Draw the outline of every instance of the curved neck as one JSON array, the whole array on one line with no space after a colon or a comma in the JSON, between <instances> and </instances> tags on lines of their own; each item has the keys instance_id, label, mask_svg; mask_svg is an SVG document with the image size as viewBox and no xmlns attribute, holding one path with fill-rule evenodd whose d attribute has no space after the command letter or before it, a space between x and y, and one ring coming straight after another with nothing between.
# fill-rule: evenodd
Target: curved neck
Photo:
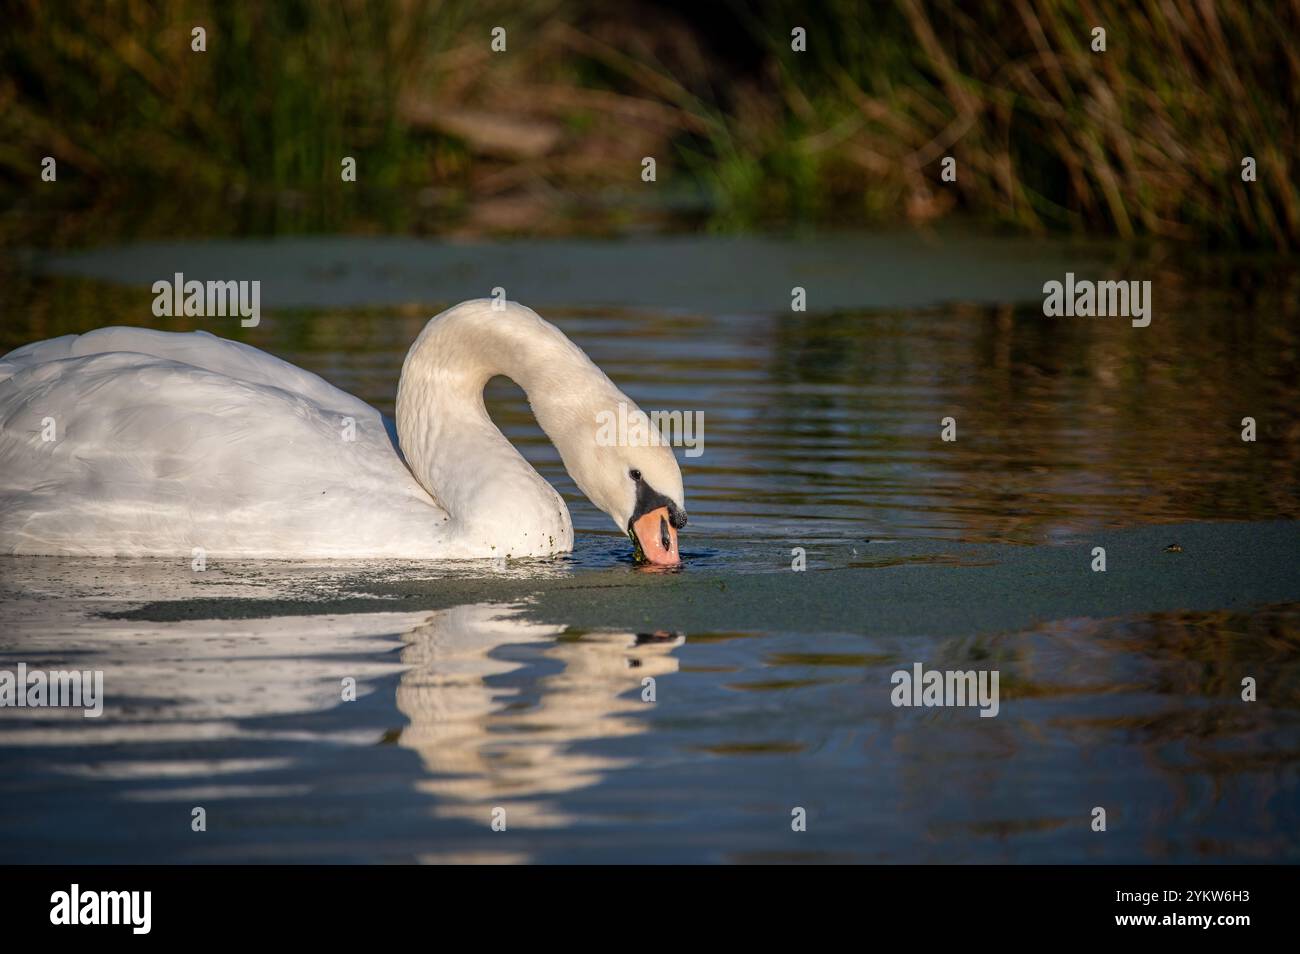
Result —
<instances>
[{"instance_id":1,"label":"curved neck","mask_svg":"<svg viewBox=\"0 0 1300 954\"><path fill-rule=\"evenodd\" d=\"M506 375L524 390L539 423L567 461L575 445L594 392L618 391L584 353L555 328L524 306L480 300L460 304L431 319L407 353L398 387L396 421L401 449L415 477L450 516L452 536L463 544L463 556L514 556L541 555L568 550L572 544L572 528L567 509L558 494L526 461L492 422L483 403L484 387L493 376Z\"/></svg>"}]
</instances>

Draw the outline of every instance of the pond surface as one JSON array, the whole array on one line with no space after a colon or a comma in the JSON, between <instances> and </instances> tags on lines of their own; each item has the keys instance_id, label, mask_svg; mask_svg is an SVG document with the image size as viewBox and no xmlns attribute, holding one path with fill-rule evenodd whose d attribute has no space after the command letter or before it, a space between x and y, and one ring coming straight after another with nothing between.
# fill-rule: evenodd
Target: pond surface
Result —
<instances>
[{"instance_id":1,"label":"pond surface","mask_svg":"<svg viewBox=\"0 0 1300 954\"><path fill-rule=\"evenodd\" d=\"M108 699L98 720L67 710L0 708L0 861L1294 861L1300 858L1300 297L1294 267L1126 259L1111 250L973 236L843 236L802 239L677 239L484 245L356 239L156 245L10 257L0 284L0 348L112 324L208 330L247 341L312 370L390 413L404 350L433 312L498 285L560 326L644 408L703 412L703 454L682 459L690 517L681 572L650 575L630 566L625 537L579 495L513 384L489 386L492 417L568 500L579 539L570 557L499 565L217 563L196 574L187 562L0 558L0 667L102 669ZM1040 286L1071 271L1153 280L1154 320L1044 318ZM262 279L262 323L153 317L149 284L179 270L191 278ZM1001 711L892 706L891 673L924 667L1000 671ZM1108 549L1107 573L1091 571L1093 545ZM793 286L806 289L808 311L790 311ZM1107 808L1108 831L1090 830L1095 806ZM809 570L791 573L792 549L803 547ZM1258 680L1258 701L1241 701L1245 677ZM1256 419L1257 441L1241 440L1243 417ZM207 831L191 831L193 808L206 809ZM807 832L791 831L793 809L806 810ZM939 438L948 416L958 439Z\"/></svg>"}]
</instances>

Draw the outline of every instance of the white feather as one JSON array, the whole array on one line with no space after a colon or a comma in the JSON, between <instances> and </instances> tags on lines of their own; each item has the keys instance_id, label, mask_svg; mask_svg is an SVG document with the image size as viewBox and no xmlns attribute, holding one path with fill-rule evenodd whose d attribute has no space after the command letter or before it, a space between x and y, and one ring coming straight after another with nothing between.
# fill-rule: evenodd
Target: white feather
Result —
<instances>
[{"instance_id":1,"label":"white feather","mask_svg":"<svg viewBox=\"0 0 1300 954\"><path fill-rule=\"evenodd\" d=\"M189 556L198 547L210 556L462 558L547 555L572 549L572 527L563 500L508 443L483 410L482 387L493 374L508 374L522 386L579 485L621 525L632 511L625 469L630 458L666 485L660 489L681 504L680 474L670 452L661 447L626 449L614 457L596 445L585 423L612 399L626 399L574 344L533 312L513 303L499 312L487 302L467 302L432 318L408 354L400 383L396 429L373 408L313 374L247 345L209 335L114 327L30 344L0 358L0 553ZM350 417L355 439L345 441Z\"/></svg>"}]
</instances>

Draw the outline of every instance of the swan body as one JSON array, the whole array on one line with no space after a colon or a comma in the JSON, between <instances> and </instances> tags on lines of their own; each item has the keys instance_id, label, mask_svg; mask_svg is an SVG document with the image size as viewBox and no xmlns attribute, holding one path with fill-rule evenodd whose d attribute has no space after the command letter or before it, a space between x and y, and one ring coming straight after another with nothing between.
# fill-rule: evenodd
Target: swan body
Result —
<instances>
[{"instance_id":1,"label":"swan body","mask_svg":"<svg viewBox=\"0 0 1300 954\"><path fill-rule=\"evenodd\" d=\"M202 332L178 333L111 327L30 344L0 358L0 553L190 557L198 547L208 556L272 558L386 558L451 559L544 556L571 550L574 535L566 504L491 422L482 399L488 379L502 373L519 383L578 486L641 547L650 501L675 527L684 521L681 476L671 450L663 446L607 447L596 441L597 413L631 401L558 329L519 304L472 300L430 319L406 356L398 389L395 425L364 402L298 367L250 346Z\"/></svg>"}]
</instances>

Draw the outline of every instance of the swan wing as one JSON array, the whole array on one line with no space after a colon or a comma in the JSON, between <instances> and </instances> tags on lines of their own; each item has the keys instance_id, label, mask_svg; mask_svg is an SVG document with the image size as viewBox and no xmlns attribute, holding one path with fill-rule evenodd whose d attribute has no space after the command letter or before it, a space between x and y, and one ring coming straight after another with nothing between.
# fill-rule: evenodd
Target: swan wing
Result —
<instances>
[{"instance_id":1,"label":"swan wing","mask_svg":"<svg viewBox=\"0 0 1300 954\"><path fill-rule=\"evenodd\" d=\"M444 554L446 514L409 473L392 438L391 424L374 408L310 373L252 347L206 334L112 328L30 344L0 358L0 553L190 556L196 547L213 556L332 557L438 557Z\"/></svg>"}]
</instances>

